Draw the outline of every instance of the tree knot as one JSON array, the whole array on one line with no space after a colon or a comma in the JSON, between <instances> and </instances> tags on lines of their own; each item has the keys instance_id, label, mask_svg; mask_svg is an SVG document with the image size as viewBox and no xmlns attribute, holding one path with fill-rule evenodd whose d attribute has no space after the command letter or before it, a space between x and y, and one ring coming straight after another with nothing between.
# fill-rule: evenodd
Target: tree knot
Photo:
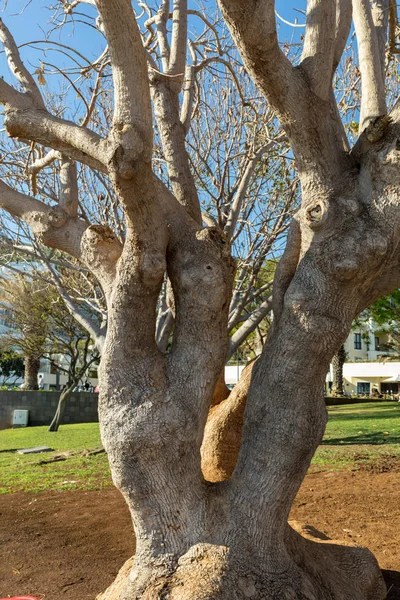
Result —
<instances>
[{"instance_id":1,"label":"tree knot","mask_svg":"<svg viewBox=\"0 0 400 600\"><path fill-rule=\"evenodd\" d=\"M118 123L114 123L113 130L111 137L112 146L111 155L109 162L111 169L117 172L122 178L127 180L132 179L135 173L137 161L142 158L145 148L143 141L143 135L139 130L137 124L129 123Z\"/></svg>"},{"instance_id":2,"label":"tree knot","mask_svg":"<svg viewBox=\"0 0 400 600\"><path fill-rule=\"evenodd\" d=\"M376 118L370 122L365 130L364 134L367 140L371 143L375 143L382 139L388 127L392 121L392 116L385 114L387 115L380 116Z\"/></svg>"},{"instance_id":3,"label":"tree knot","mask_svg":"<svg viewBox=\"0 0 400 600\"><path fill-rule=\"evenodd\" d=\"M305 209L305 215L308 226L313 229L319 228L326 221L328 214L327 207L323 201L319 201L312 204Z\"/></svg>"},{"instance_id":4,"label":"tree knot","mask_svg":"<svg viewBox=\"0 0 400 600\"><path fill-rule=\"evenodd\" d=\"M101 262L103 262L105 258L107 262L116 262L122 253L122 245L112 230L108 226L98 225L90 225L85 231L82 238L82 248L85 252L87 259L89 256L101 255Z\"/></svg>"}]
</instances>

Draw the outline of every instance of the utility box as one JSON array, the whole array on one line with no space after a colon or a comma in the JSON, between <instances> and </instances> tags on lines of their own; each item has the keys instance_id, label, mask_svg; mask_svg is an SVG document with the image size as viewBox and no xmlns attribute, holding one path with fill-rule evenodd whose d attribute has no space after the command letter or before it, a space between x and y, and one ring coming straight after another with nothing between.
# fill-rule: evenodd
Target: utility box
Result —
<instances>
[{"instance_id":1,"label":"utility box","mask_svg":"<svg viewBox=\"0 0 400 600\"><path fill-rule=\"evenodd\" d=\"M29 415L29 411L27 410L14 410L13 415L13 427L26 427L28 424Z\"/></svg>"}]
</instances>

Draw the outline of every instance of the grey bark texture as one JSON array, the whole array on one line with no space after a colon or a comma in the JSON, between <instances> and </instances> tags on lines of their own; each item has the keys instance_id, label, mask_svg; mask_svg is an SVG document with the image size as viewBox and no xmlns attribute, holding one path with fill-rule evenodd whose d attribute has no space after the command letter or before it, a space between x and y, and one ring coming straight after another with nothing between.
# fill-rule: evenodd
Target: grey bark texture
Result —
<instances>
[{"instance_id":1,"label":"grey bark texture","mask_svg":"<svg viewBox=\"0 0 400 600\"><path fill-rule=\"evenodd\" d=\"M73 187L55 209L1 184L0 206L26 221L45 245L66 251L82 261L102 284L108 307L108 330L101 347L99 412L103 445L107 451L114 483L122 491L131 513L137 541L136 556L99 600L381 600L387 595L377 563L368 550L326 541L287 521L291 505L324 433L327 418L322 389L331 358L348 334L353 319L363 305L400 285L399 264L400 216L400 110L398 105L387 118L382 100L382 64L374 54L375 27L369 2L353 1L363 78L363 134L351 152L333 99L332 80L352 18L348 1L309 0L302 62L295 68L278 47L273 0L219 0L220 6L248 71L277 114L293 147L302 188L302 205L291 226L287 246L278 267L273 290L274 324L262 353L252 369L248 393L235 394L242 436L236 464L226 471L227 481L206 482L201 470L201 448L212 442L204 434L213 394L229 351L227 329L234 271L229 235L217 226L203 227L183 142L186 124L179 123L177 99L183 83L187 2L175 0L172 44L170 49L165 26L171 7L164 1L156 18L165 74L160 76L147 56L130 0L95 0L110 49L114 88L114 118L107 139L49 114L41 105L28 77L19 80L25 91L20 93L0 79L0 94L8 135L39 141L63 154L63 177L74 177L68 158L108 173L128 226L123 244L108 227L92 224L76 215ZM161 352L155 340L157 303L167 272L172 291L175 322L170 352ZM153 143L151 96L153 101L174 193L153 174L151 162ZM2 34L11 56L17 53L6 30Z\"/></svg>"}]
</instances>

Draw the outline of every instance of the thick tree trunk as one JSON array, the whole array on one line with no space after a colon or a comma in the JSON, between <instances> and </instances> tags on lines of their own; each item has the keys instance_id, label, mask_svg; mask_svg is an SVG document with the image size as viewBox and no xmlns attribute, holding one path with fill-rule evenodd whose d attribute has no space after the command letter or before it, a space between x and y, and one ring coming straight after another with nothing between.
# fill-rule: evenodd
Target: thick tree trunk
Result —
<instances>
[{"instance_id":1,"label":"thick tree trunk","mask_svg":"<svg viewBox=\"0 0 400 600\"><path fill-rule=\"evenodd\" d=\"M200 472L198 443L189 434L189 419L198 418L197 411L189 415L182 411L181 384L162 393L163 372L156 367L158 358L145 365L137 354L135 368L151 374L151 380L160 391L145 401L145 389L140 394L127 384L126 350L119 345L117 362L102 359L102 379L113 380L110 397L101 397L101 414L103 441L109 455L114 481L124 494L132 513L137 542L137 555L125 567L111 588L99 596L99 600L271 600L384 600L386 590L378 565L368 550L315 539L288 526L287 521L291 505L324 432L326 413L322 389L330 357L346 336L351 324L352 311L340 304L340 319L334 290L323 289L321 297L328 298L323 315L314 303L315 295L301 296L301 289L310 289L305 257L299 266L290 291L286 292L285 304L263 354L254 366L248 400L239 460L230 482L210 484L203 481ZM212 384L208 389L209 403L214 388ZM127 403L123 400L127 393L132 400ZM124 381L123 390L115 384Z\"/></svg>"},{"instance_id":2,"label":"thick tree trunk","mask_svg":"<svg viewBox=\"0 0 400 600\"><path fill-rule=\"evenodd\" d=\"M57 432L59 427L62 422L64 412L66 403L72 392L76 384L74 383L69 385L67 384L65 388L61 392L57 408L54 416L48 429L49 432Z\"/></svg>"},{"instance_id":3,"label":"thick tree trunk","mask_svg":"<svg viewBox=\"0 0 400 600\"><path fill-rule=\"evenodd\" d=\"M26 390L35 390L39 389L38 378L39 371L40 367L40 359L35 356L25 356L25 371L23 389Z\"/></svg>"},{"instance_id":4,"label":"thick tree trunk","mask_svg":"<svg viewBox=\"0 0 400 600\"><path fill-rule=\"evenodd\" d=\"M345 392L344 388L343 373L343 368L346 358L346 352L343 343L333 357L332 362L333 372L332 395L343 396Z\"/></svg>"},{"instance_id":5,"label":"thick tree trunk","mask_svg":"<svg viewBox=\"0 0 400 600\"><path fill-rule=\"evenodd\" d=\"M108 454L113 478L129 505L135 529L137 550L129 576L121 575L116 593L111 588L101 600L245 600L382 600L387 593L377 563L369 551L311 539L287 526L289 511L323 435L327 418L323 392L325 376L334 352L344 341L363 300L382 271L393 244L390 234L385 240L378 225L381 213L370 210L366 219L354 225L355 203L348 201L351 176L345 177L346 189L338 188L333 202L322 193L316 199L312 183L304 201L305 207L292 225L286 249L275 276L273 329L260 357L253 366L244 417L245 393L240 394L240 385L230 398L236 406L234 452L227 452L236 458L241 428L242 438L238 461L229 481L207 483L202 476L200 452L205 426L207 435L203 443L203 464L207 462L207 443L212 427L206 421L214 390L227 353L226 315L229 297L229 265L224 244L216 231L188 232L178 251L169 250L169 271L176 301L176 326L170 355L161 355L154 343L157 290L139 296L128 257L119 263L120 278L114 292L108 333L100 367L100 393L99 410L103 443ZM213 408L210 416L220 414L223 423L232 420L229 410L224 414L229 398ZM207 478L216 480L231 475L235 460L226 468L223 459L219 473ZM215 427L215 437L229 443L228 429ZM133 327L125 326L138 314ZM162 286L162 269L157 286Z\"/></svg>"},{"instance_id":6,"label":"thick tree trunk","mask_svg":"<svg viewBox=\"0 0 400 600\"><path fill-rule=\"evenodd\" d=\"M308 530L287 526L290 508L325 430L326 416L323 387L330 360L348 334L354 316L380 295L399 287L400 191L400 102L388 117L384 86L384 55L367 1L308 2L307 23L302 56L295 66L279 48L273 0L218 0L249 74L264 94L290 141L302 187L302 203L289 231L287 247L276 272L273 296L273 331L253 369L243 421L242 438L238 459L229 481L208 483L201 472L201 446L212 397L228 351L227 326L234 271L227 234L219 226L203 228L199 201L184 142L189 116L181 119L178 97L186 76L196 72L186 68L187 0L174 0L171 36L168 28L169 2L151 20L157 31L164 76L151 56L152 32L145 45L130 0L94 0L107 41L113 77L113 116L111 129L104 136L50 114L29 71L23 65L14 40L2 22L0 34L11 68L25 92L20 93L0 78L0 100L4 106L6 132L10 136L48 146L107 174L115 192L115 206L123 211L126 234L123 245L107 226L90 224L80 215L75 168L64 163L60 199L55 207L1 183L0 205L13 216L25 220L41 243L81 259L102 286L107 301L108 323L101 361L99 409L102 440L109 459L113 480L126 499L135 529L137 552L104 600L381 600L387 593L377 563L368 551L315 539ZM357 38L362 94L360 139L351 151L334 97L332 81L351 28L351 5ZM163 354L155 344L157 302L166 271L174 292L175 324L170 351ZM174 197L153 171L153 114L156 114ZM237 399L238 433L243 415L244 396ZM204 68L209 58L192 67ZM208 29L217 35L216 29L205 20ZM60 414L67 394L60 397ZM256 225L259 237L267 230Z\"/></svg>"}]
</instances>

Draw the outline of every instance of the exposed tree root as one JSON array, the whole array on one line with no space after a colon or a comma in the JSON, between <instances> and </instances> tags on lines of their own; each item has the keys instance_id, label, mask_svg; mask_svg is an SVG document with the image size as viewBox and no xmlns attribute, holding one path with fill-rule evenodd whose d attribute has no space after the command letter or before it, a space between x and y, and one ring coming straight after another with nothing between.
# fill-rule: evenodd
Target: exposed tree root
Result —
<instances>
[{"instance_id":1,"label":"exposed tree root","mask_svg":"<svg viewBox=\"0 0 400 600\"><path fill-rule=\"evenodd\" d=\"M221 546L204 543L194 546L178 560L177 566L172 573L156 578L152 575L146 585L139 590L135 581L129 582L129 574L133 564L132 558L126 562L112 585L96 600L244 600L248 598L255 600L385 600L386 588L375 558L367 549L330 541L322 534L309 526L303 527L293 521L287 531L286 546L291 562L281 572L267 573L256 557Z\"/></svg>"}]
</instances>

